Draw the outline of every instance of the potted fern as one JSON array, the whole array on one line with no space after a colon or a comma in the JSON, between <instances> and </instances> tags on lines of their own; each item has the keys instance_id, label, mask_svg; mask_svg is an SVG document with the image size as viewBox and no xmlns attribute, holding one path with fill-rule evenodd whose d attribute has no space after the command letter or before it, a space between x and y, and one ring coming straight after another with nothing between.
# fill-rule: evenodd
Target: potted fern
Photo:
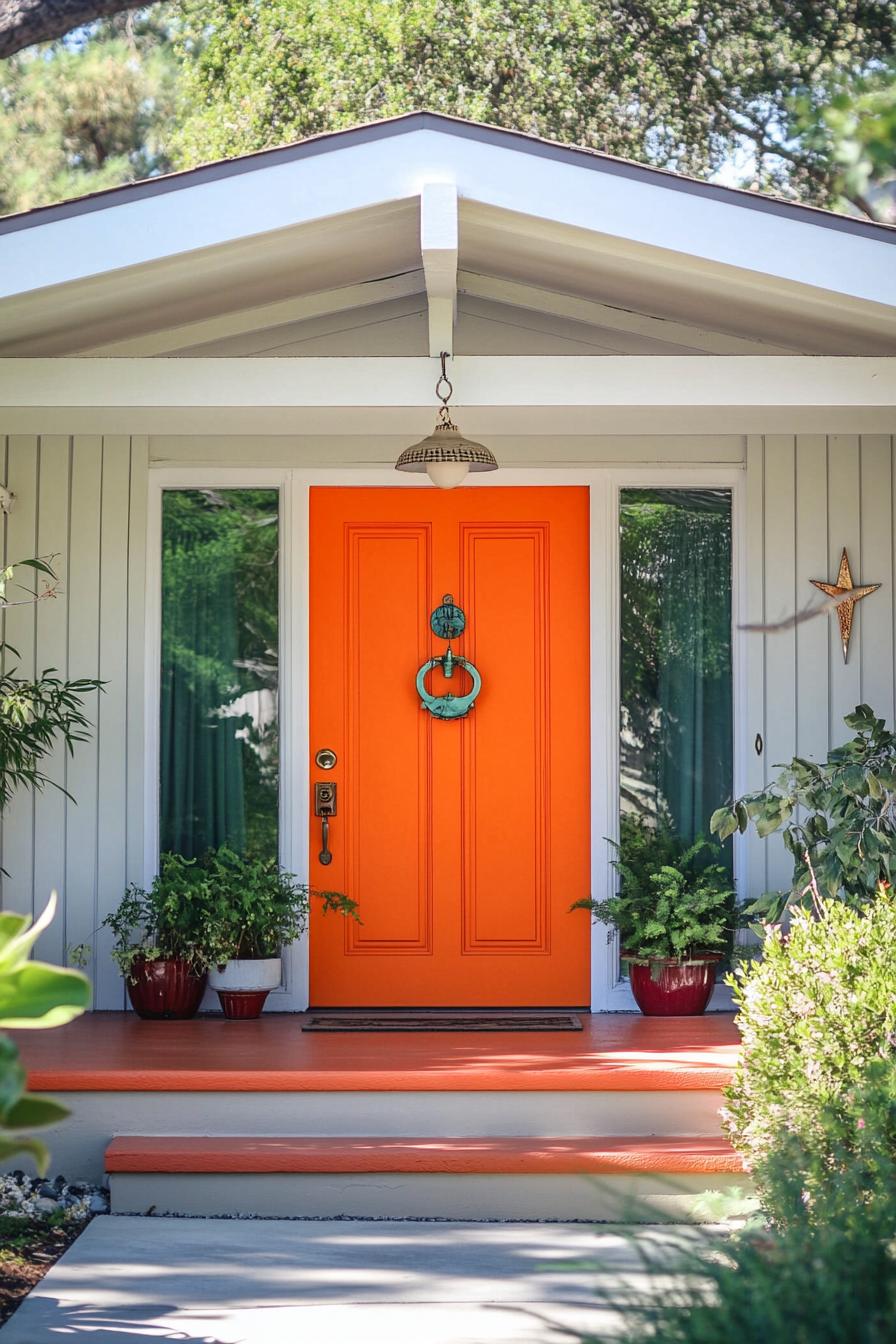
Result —
<instances>
[{"instance_id":1,"label":"potted fern","mask_svg":"<svg viewBox=\"0 0 896 1344\"><path fill-rule=\"evenodd\" d=\"M203 951L209 962L209 985L217 991L225 1017L239 1019L258 1018L270 991L281 983L281 947L297 939L306 929L311 899L316 896L322 901L324 911L334 911L357 918L355 901L338 892L316 892L280 868L274 859L245 858L224 847L210 853L197 865L208 894L204 907Z\"/></svg>"},{"instance_id":2,"label":"potted fern","mask_svg":"<svg viewBox=\"0 0 896 1344\"><path fill-rule=\"evenodd\" d=\"M628 963L630 983L635 1000L644 1015L698 1015L704 1012L714 988L717 964L728 948L734 923L735 898L729 873L720 861L721 850L703 837L686 847L663 822L653 827L639 817L624 817L613 863L619 878L617 893L601 902L586 897L572 908L589 908L596 922L612 925L619 933L623 961Z\"/></svg>"},{"instance_id":3,"label":"potted fern","mask_svg":"<svg viewBox=\"0 0 896 1344\"><path fill-rule=\"evenodd\" d=\"M151 1019L186 1019L197 1013L206 984L208 963L202 943L207 920L205 905L207 893L191 861L173 853L161 856L160 871L147 891L133 883L127 888L117 909L105 918L102 927L110 929L115 939L111 953L124 977L131 1003L138 1016Z\"/></svg>"}]
</instances>

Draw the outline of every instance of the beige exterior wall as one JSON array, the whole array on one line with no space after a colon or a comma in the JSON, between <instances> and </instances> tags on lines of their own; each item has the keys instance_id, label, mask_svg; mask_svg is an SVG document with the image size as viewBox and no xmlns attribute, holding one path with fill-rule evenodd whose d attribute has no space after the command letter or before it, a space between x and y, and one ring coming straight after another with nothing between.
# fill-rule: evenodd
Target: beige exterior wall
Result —
<instances>
[{"instance_id":1,"label":"beige exterior wall","mask_svg":"<svg viewBox=\"0 0 896 1344\"><path fill-rule=\"evenodd\" d=\"M2 526L5 561L56 553L62 588L57 599L6 613L6 639L20 650L23 673L55 666L61 675L99 677L108 684L99 700L95 733L67 762L59 752L52 758L51 775L74 795L75 803L56 790L16 797L2 822L2 908L24 910L40 908L55 885L63 896L63 912L41 942L41 955L62 962L67 946L94 938L96 1005L109 1010L123 1006L122 985L108 955L108 940L93 933L128 881L142 879L144 796L144 657L146 494L150 465L366 466L393 461L404 442L387 438L244 439L0 435L1 481L17 494L15 509ZM749 636L745 648L747 741L763 735L762 756L749 749L742 773L748 787L759 787L794 752L818 756L843 735L842 716L863 699L892 720L894 713L894 519L896 488L893 439L887 436L730 436L708 438L523 438L489 441L505 465L711 464L746 467L745 538L741 550L750 619L773 620L805 605L813 593L808 579L835 576L842 546L848 547L855 580L884 585L859 608L849 663L844 666L835 624L819 619L778 634ZM749 888L755 893L783 881L789 869L782 850L749 840Z\"/></svg>"}]
</instances>

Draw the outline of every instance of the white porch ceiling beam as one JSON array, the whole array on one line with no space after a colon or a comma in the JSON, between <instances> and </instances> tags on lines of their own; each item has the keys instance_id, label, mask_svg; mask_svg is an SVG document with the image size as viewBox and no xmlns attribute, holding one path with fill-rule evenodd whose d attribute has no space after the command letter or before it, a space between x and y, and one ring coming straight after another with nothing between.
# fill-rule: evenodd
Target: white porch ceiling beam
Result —
<instances>
[{"instance_id":1,"label":"white porch ceiling beam","mask_svg":"<svg viewBox=\"0 0 896 1344\"><path fill-rule=\"evenodd\" d=\"M423 271L415 270L403 274L294 297L120 340L78 352L86 356L144 357L156 356L247 333L369 306L423 292Z\"/></svg>"},{"instance_id":2,"label":"white porch ceiling beam","mask_svg":"<svg viewBox=\"0 0 896 1344\"><path fill-rule=\"evenodd\" d=\"M458 273L458 288L460 293L603 328L637 335L705 351L709 354L790 354L792 348L700 328L687 324L517 282L463 270Z\"/></svg>"},{"instance_id":3,"label":"white porch ceiling beam","mask_svg":"<svg viewBox=\"0 0 896 1344\"><path fill-rule=\"evenodd\" d=\"M457 305L458 239L458 201L456 184L444 182L423 183L420 200L420 242L428 305L429 354L437 357L443 350L452 356Z\"/></svg>"},{"instance_id":4,"label":"white porch ceiling beam","mask_svg":"<svg viewBox=\"0 0 896 1344\"><path fill-rule=\"evenodd\" d=\"M892 432L896 429L896 358L772 356L459 356L452 365L459 421L470 434L524 434ZM217 433L417 434L425 431L432 416L432 364L428 358L299 358L121 359L0 359L0 427L4 432Z\"/></svg>"}]
</instances>

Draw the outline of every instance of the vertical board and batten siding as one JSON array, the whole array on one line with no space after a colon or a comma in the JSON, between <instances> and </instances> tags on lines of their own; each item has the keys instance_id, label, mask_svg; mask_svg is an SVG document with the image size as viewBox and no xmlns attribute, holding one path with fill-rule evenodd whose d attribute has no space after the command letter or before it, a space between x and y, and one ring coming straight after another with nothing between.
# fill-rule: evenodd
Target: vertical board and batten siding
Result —
<instances>
[{"instance_id":1,"label":"vertical board and batten siding","mask_svg":"<svg viewBox=\"0 0 896 1344\"><path fill-rule=\"evenodd\" d=\"M854 583L881 583L880 591L857 604L848 663L844 663L836 617L821 617L766 635L746 635L747 706L745 783L748 789L762 788L794 754L819 759L849 735L842 718L863 701L892 725L896 711L894 660L896 609L894 605L894 526L896 507L893 439L886 435L810 435L750 436L747 441L746 554L749 622L773 623L805 607L818 597L811 579L835 581L844 545L848 552ZM792 863L777 836L762 842L752 832L745 841L750 894L787 885ZM753 745L757 732L763 737L763 754L757 756Z\"/></svg>"},{"instance_id":2,"label":"vertical board and batten siding","mask_svg":"<svg viewBox=\"0 0 896 1344\"><path fill-rule=\"evenodd\" d=\"M111 935L97 932L104 915L116 905L127 881L143 877L143 704L145 520L148 450L146 438L53 435L0 437L2 480L17 497L5 524L4 563L53 554L60 581L57 597L5 611L5 638L18 652L17 666L23 676L54 668L62 678L96 677L106 682L104 693L88 698L87 710L94 727L89 740L77 746L72 757L58 747L49 758L45 772L73 798L50 786L38 794L19 790L2 820L2 909L39 912L54 887L62 899L56 921L40 940L38 954L49 961L65 962L67 949L85 941L94 947L90 972L99 1009L124 1007L123 985L109 954Z\"/></svg>"},{"instance_id":3,"label":"vertical board and batten siding","mask_svg":"<svg viewBox=\"0 0 896 1344\"><path fill-rule=\"evenodd\" d=\"M76 797L73 803L52 787L35 796L24 790L16 794L2 821L2 908L36 911L55 885L64 899L57 921L41 940L40 955L61 963L70 945L92 940L96 1007L112 1009L124 1006L122 983L108 954L111 938L94 933L129 881L143 878L144 772L144 659L146 506L151 456L189 458L190 442L180 439L175 452L152 449L148 438L14 435L0 439L0 480L17 494L14 509L2 525L4 561L57 553L62 588L56 599L10 609L5 616L6 639L19 650L22 674L55 666L63 676L100 676L108 685L90 711L97 728L71 759L58 749L49 760L49 774ZM894 566L896 483L893 439L883 435L814 435L749 437L746 449L744 564L748 621L771 623L814 599L810 579L835 577L842 547L847 546L856 582L881 582L881 590L858 605L849 663L844 666L835 620L822 617L775 634L744 635L745 673L742 784L749 789L761 787L793 753L819 757L846 735L842 717L863 699L892 723L896 712ZM791 868L779 841L762 842L752 834L745 839L747 893L786 883ZM669 457L651 442L638 453L669 465ZM708 450L697 441L681 460L698 461ZM761 756L752 747L757 733L764 739Z\"/></svg>"}]
</instances>

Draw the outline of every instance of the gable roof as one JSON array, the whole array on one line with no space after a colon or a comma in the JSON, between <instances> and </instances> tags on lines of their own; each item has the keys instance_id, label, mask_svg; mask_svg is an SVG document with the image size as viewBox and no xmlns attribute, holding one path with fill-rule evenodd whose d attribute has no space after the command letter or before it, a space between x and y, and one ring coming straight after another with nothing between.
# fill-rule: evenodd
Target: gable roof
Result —
<instances>
[{"instance_id":1,"label":"gable roof","mask_svg":"<svg viewBox=\"0 0 896 1344\"><path fill-rule=\"evenodd\" d=\"M664 187L714 199L733 200L740 206L794 218L804 217L821 226L896 242L896 226L862 219L769 194L715 183L653 165L647 165L590 148L571 145L521 131L502 128L447 114L416 111L306 138L280 146L210 162L186 169L105 189L0 217L0 235L72 215L110 208L127 200L164 194L184 188L250 172L261 166L296 162L321 153L400 135L412 130L433 129L465 139L500 146L605 173L642 181L661 180Z\"/></svg>"},{"instance_id":2,"label":"gable roof","mask_svg":"<svg viewBox=\"0 0 896 1344\"><path fill-rule=\"evenodd\" d=\"M281 305L315 317L342 311L356 292L362 308L395 280L406 295L431 288L421 244L421 198L428 183L454 190L454 242L434 264L444 270L445 294L456 294L458 269L477 299L603 328L605 316L620 312L668 325L647 330L671 351L712 349L705 333L721 333L720 354L752 341L769 352L868 354L896 352L896 229L687 177L589 151L438 114L415 113L87 196L0 220L0 354L165 353L204 348L221 314L251 313L245 332L296 320Z\"/></svg>"}]
</instances>

